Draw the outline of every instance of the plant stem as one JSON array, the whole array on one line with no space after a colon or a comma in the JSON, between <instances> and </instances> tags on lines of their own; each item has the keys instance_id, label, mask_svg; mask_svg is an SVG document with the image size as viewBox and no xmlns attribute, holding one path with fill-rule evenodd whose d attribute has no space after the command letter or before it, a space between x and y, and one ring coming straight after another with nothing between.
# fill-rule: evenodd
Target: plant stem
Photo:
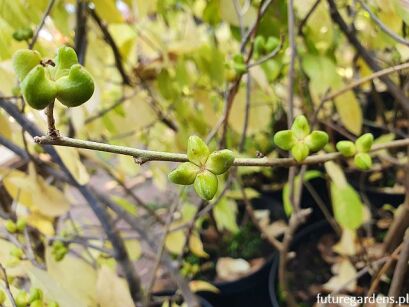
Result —
<instances>
[{"instance_id":1,"label":"plant stem","mask_svg":"<svg viewBox=\"0 0 409 307\"><path fill-rule=\"evenodd\" d=\"M34 139L36 143L43 145L53 145L80 148L131 156L135 158L135 160L138 164L142 164L151 161L189 162L186 154L145 150L128 147L95 142L70 138L61 136L55 139L45 136L40 137L36 136ZM233 166L242 166L249 167L253 166L268 167L284 167L300 165L309 165L323 163L343 157L339 152L333 152L335 153L318 154L307 157L304 161L298 162L292 158L236 158L233 163ZM372 147L371 153L382 150L403 147L409 145L409 138L407 139L401 139L382 144L377 144Z\"/></svg>"}]
</instances>

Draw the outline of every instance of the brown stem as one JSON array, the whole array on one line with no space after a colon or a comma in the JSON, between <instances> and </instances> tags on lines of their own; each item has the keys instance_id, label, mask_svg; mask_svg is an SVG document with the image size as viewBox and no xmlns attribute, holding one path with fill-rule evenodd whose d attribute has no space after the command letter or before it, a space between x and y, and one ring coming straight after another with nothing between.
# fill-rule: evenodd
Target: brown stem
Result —
<instances>
[{"instance_id":1,"label":"brown stem","mask_svg":"<svg viewBox=\"0 0 409 307\"><path fill-rule=\"evenodd\" d=\"M54 101L47 106L47 107L45 111L46 117L47 115L48 132L48 136L52 139L56 139L59 137L59 133L55 126L54 112Z\"/></svg>"}]
</instances>

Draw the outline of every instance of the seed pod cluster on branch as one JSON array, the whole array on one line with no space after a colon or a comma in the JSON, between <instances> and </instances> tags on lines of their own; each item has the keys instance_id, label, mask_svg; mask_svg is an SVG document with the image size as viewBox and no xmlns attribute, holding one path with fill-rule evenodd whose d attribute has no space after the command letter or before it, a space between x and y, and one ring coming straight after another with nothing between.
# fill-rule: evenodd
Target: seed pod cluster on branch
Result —
<instances>
[{"instance_id":1,"label":"seed pod cluster on branch","mask_svg":"<svg viewBox=\"0 0 409 307\"><path fill-rule=\"evenodd\" d=\"M21 91L26 102L33 108L38 110L42 110L57 99L64 105L68 107L75 107L84 103L90 99L94 91L94 82L91 75L82 65L78 64L77 56L74 50L66 45L58 49L56 57L53 61L43 61L39 52L27 49L18 50L13 57L13 65L20 83Z\"/></svg>"}]
</instances>

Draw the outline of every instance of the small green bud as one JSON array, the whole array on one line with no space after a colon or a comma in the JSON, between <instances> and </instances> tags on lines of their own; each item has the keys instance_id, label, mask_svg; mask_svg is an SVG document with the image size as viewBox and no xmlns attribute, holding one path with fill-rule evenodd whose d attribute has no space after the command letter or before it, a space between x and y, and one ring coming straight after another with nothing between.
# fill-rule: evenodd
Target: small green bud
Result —
<instances>
[{"instance_id":1,"label":"small green bud","mask_svg":"<svg viewBox=\"0 0 409 307\"><path fill-rule=\"evenodd\" d=\"M30 307L45 307L45 306L41 300L37 300L33 301L30 305Z\"/></svg>"},{"instance_id":2,"label":"small green bud","mask_svg":"<svg viewBox=\"0 0 409 307\"><path fill-rule=\"evenodd\" d=\"M28 27L24 27L24 28L17 29L12 35L15 40L18 41L26 41L32 38L33 36L33 31L32 29Z\"/></svg>"},{"instance_id":3,"label":"small green bud","mask_svg":"<svg viewBox=\"0 0 409 307\"><path fill-rule=\"evenodd\" d=\"M374 137L373 136L371 133L366 133L357 139L355 143L357 151L359 152L363 152L364 153L369 152L373 144Z\"/></svg>"},{"instance_id":4,"label":"small green bud","mask_svg":"<svg viewBox=\"0 0 409 307\"><path fill-rule=\"evenodd\" d=\"M23 232L25 229L27 225L27 222L25 218L19 218L17 221L16 225L18 233L19 232Z\"/></svg>"},{"instance_id":5,"label":"small green bud","mask_svg":"<svg viewBox=\"0 0 409 307\"><path fill-rule=\"evenodd\" d=\"M187 150L187 154L189 161L197 165L197 166L201 166L205 164L208 158L209 154L209 150L207 145L206 144L202 139L197 136L190 136L188 140Z\"/></svg>"},{"instance_id":6,"label":"small green bud","mask_svg":"<svg viewBox=\"0 0 409 307\"><path fill-rule=\"evenodd\" d=\"M308 146L304 143L302 142L298 142L291 148L291 152L294 158L297 162L300 162L304 160L309 154L309 150Z\"/></svg>"},{"instance_id":7,"label":"small green bud","mask_svg":"<svg viewBox=\"0 0 409 307\"><path fill-rule=\"evenodd\" d=\"M22 290L22 291L19 292L15 298L15 302L17 307L25 307L27 306L29 302L28 301L28 293Z\"/></svg>"},{"instance_id":8,"label":"small green bud","mask_svg":"<svg viewBox=\"0 0 409 307\"><path fill-rule=\"evenodd\" d=\"M43 298L43 293L41 289L37 288L31 288L29 296L29 302L32 303L35 301L39 300L40 302Z\"/></svg>"},{"instance_id":9,"label":"small green bud","mask_svg":"<svg viewBox=\"0 0 409 307\"><path fill-rule=\"evenodd\" d=\"M238 53L239 54L235 54L233 57L233 61L234 63L243 64L245 63L244 58L242 54Z\"/></svg>"},{"instance_id":10,"label":"small green bud","mask_svg":"<svg viewBox=\"0 0 409 307\"><path fill-rule=\"evenodd\" d=\"M213 198L217 191L218 187L218 180L216 175L209 171L206 170L198 174L194 182L194 187L196 192L199 196L200 197L205 200L210 200Z\"/></svg>"},{"instance_id":11,"label":"small green bud","mask_svg":"<svg viewBox=\"0 0 409 307\"><path fill-rule=\"evenodd\" d=\"M355 155L356 151L355 145L353 142L349 141L339 141L336 145L337 150L344 156L347 157L351 157Z\"/></svg>"},{"instance_id":12,"label":"small green bud","mask_svg":"<svg viewBox=\"0 0 409 307\"><path fill-rule=\"evenodd\" d=\"M298 139L304 139L309 133L310 135L310 127L308 122L305 116L301 115L300 115L296 117L292 125L291 129L294 133L295 137Z\"/></svg>"},{"instance_id":13,"label":"small green bud","mask_svg":"<svg viewBox=\"0 0 409 307\"><path fill-rule=\"evenodd\" d=\"M296 137L294 136L294 132L291 130L284 130L277 132L274 136L274 143L279 147L284 150L288 150L287 151L291 149L297 141Z\"/></svg>"},{"instance_id":14,"label":"small green bud","mask_svg":"<svg viewBox=\"0 0 409 307\"><path fill-rule=\"evenodd\" d=\"M65 256L68 252L68 248L64 247L60 247L62 248L58 248L54 253L53 252L55 260L58 262L64 259Z\"/></svg>"},{"instance_id":15,"label":"small green bud","mask_svg":"<svg viewBox=\"0 0 409 307\"><path fill-rule=\"evenodd\" d=\"M10 251L10 255L21 260L24 256L24 251L20 248L17 247L13 247Z\"/></svg>"},{"instance_id":16,"label":"small green bud","mask_svg":"<svg viewBox=\"0 0 409 307\"><path fill-rule=\"evenodd\" d=\"M59 304L57 302L53 301L51 303L50 301L47 305L47 307L59 307Z\"/></svg>"},{"instance_id":17,"label":"small green bud","mask_svg":"<svg viewBox=\"0 0 409 307\"><path fill-rule=\"evenodd\" d=\"M230 168L234 161L234 156L232 151L227 149L223 149L225 150L216 151L210 154L207 160L206 165L206 169L217 175L223 174L224 173Z\"/></svg>"},{"instance_id":18,"label":"small green bud","mask_svg":"<svg viewBox=\"0 0 409 307\"><path fill-rule=\"evenodd\" d=\"M16 233L17 231L17 227L15 223L11 220L7 220L5 224L5 226L6 230L10 233Z\"/></svg>"},{"instance_id":19,"label":"small green bud","mask_svg":"<svg viewBox=\"0 0 409 307\"><path fill-rule=\"evenodd\" d=\"M356 167L362 170L369 170L372 166L372 160L371 156L367 153L359 153L355 155L354 162Z\"/></svg>"},{"instance_id":20,"label":"small green bud","mask_svg":"<svg viewBox=\"0 0 409 307\"><path fill-rule=\"evenodd\" d=\"M328 142L329 138L327 133L322 131L312 131L312 133L308 135L305 139L305 142L311 152L315 152L321 150Z\"/></svg>"},{"instance_id":21,"label":"small green bud","mask_svg":"<svg viewBox=\"0 0 409 307\"><path fill-rule=\"evenodd\" d=\"M190 162L186 162L181 164L175 169L169 173L168 177L170 181L176 184L184 185L188 185L193 184L197 174L199 173L200 169L199 167L194 164Z\"/></svg>"},{"instance_id":22,"label":"small green bud","mask_svg":"<svg viewBox=\"0 0 409 307\"><path fill-rule=\"evenodd\" d=\"M5 290L0 290L0 304L4 304L6 300L6 295L4 291Z\"/></svg>"},{"instance_id":23,"label":"small green bud","mask_svg":"<svg viewBox=\"0 0 409 307\"><path fill-rule=\"evenodd\" d=\"M269 53L273 52L279 45L280 44L280 40L277 38L273 36L270 36L267 40L265 46L266 52Z\"/></svg>"}]
</instances>

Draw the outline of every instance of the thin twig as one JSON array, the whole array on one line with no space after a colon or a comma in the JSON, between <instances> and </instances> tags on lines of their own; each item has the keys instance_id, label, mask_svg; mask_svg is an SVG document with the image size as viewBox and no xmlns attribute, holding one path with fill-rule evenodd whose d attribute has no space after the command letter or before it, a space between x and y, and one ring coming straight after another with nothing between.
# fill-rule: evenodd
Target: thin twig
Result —
<instances>
[{"instance_id":1,"label":"thin twig","mask_svg":"<svg viewBox=\"0 0 409 307\"><path fill-rule=\"evenodd\" d=\"M355 34L353 30L348 26L343 18L339 12L336 4L334 0L327 0L329 5L331 18L339 26L340 30L344 33L351 45L353 45L359 54L369 67L376 72L381 70L381 68L373 57L365 48L361 43ZM389 91L395 98L401 106L405 113L409 115L409 100L403 91L387 76L383 75L380 78L382 82L386 85Z\"/></svg>"},{"instance_id":2,"label":"thin twig","mask_svg":"<svg viewBox=\"0 0 409 307\"><path fill-rule=\"evenodd\" d=\"M356 0L362 7L370 16L373 21L377 24L382 31L388 35L393 39L398 42L404 45L409 46L409 41L399 35L392 30L386 25L372 12L370 8L364 1L360 0Z\"/></svg>"},{"instance_id":3,"label":"thin twig","mask_svg":"<svg viewBox=\"0 0 409 307\"><path fill-rule=\"evenodd\" d=\"M55 121L53 113L54 107L54 101L47 106L47 107L45 111L46 117L47 115L48 132L48 136L51 138L58 138L59 134L59 133L55 126Z\"/></svg>"},{"instance_id":4,"label":"thin twig","mask_svg":"<svg viewBox=\"0 0 409 307\"><path fill-rule=\"evenodd\" d=\"M37 41L39 34L45 23L46 18L48 17L56 1L57 0L50 0L46 9L46 10L43 15L39 25L36 30L30 43L29 44L28 48L32 50L34 46Z\"/></svg>"},{"instance_id":5,"label":"thin twig","mask_svg":"<svg viewBox=\"0 0 409 307\"><path fill-rule=\"evenodd\" d=\"M11 302L12 306L13 307L17 307L15 300L11 291L10 286L7 275L6 270L2 264L0 262L0 269L2 272L4 277L5 289L6 292L10 302Z\"/></svg>"},{"instance_id":6,"label":"thin twig","mask_svg":"<svg viewBox=\"0 0 409 307\"><path fill-rule=\"evenodd\" d=\"M130 156L134 157L137 163L141 164L151 161L188 162L187 154L145 150L128 147L75 139L64 137L60 137L56 139L52 139L46 136L40 137L36 136L34 139L36 143L44 145L53 145L80 148L113 153ZM267 166L272 167L279 166L284 167L300 165L309 165L323 163L340 158L342 157L340 153L334 153L318 154L309 156L305 160L298 162L292 158L236 158L233 163L233 166ZM379 144L375 144L370 151L372 153L380 150L396 148L407 146L409 145L409 138L407 139L395 140L387 143Z\"/></svg>"},{"instance_id":7,"label":"thin twig","mask_svg":"<svg viewBox=\"0 0 409 307\"><path fill-rule=\"evenodd\" d=\"M316 0L315 2L310 9L303 19L301 21L299 24L298 29L298 34L301 35L302 35L303 29L306 24L308 20L314 12L318 7L318 4L319 6L321 0Z\"/></svg>"},{"instance_id":8,"label":"thin twig","mask_svg":"<svg viewBox=\"0 0 409 307\"><path fill-rule=\"evenodd\" d=\"M409 251L409 231L406 231L406 235L403 243L403 247L398 260L393 276L391 285L388 293L388 297L392 297L396 299L400 294L401 289L404 281L405 275L408 269ZM394 304L389 304L388 307L394 306Z\"/></svg>"}]
</instances>

